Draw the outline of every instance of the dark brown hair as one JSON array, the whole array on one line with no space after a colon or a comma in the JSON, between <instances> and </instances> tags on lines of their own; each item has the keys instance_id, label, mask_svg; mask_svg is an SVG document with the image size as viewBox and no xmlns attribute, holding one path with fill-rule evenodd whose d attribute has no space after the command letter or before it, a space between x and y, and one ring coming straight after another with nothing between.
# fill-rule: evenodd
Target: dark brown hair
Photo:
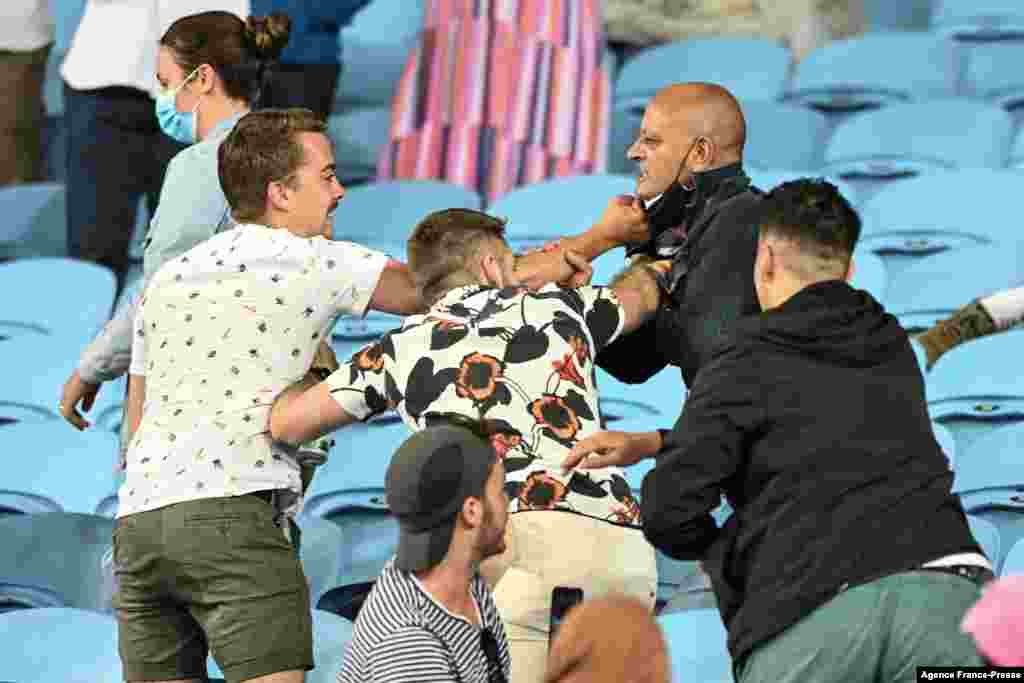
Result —
<instances>
[{"instance_id":1,"label":"dark brown hair","mask_svg":"<svg viewBox=\"0 0 1024 683\"><path fill-rule=\"evenodd\" d=\"M182 17L172 24L159 42L171 51L177 64L188 74L203 64L209 64L221 79L228 97L254 104L258 98L268 71L267 66L278 59L290 36L291 21L286 14L275 13L265 17L250 17L244 21L230 12L210 11Z\"/></svg>"},{"instance_id":2,"label":"dark brown hair","mask_svg":"<svg viewBox=\"0 0 1024 683\"><path fill-rule=\"evenodd\" d=\"M451 288L474 283L469 278L466 270L470 260L487 240L498 240L504 243L505 221L482 212L468 209L454 208L431 213L417 225L407 243L409 265L422 298L427 305L432 304Z\"/></svg>"},{"instance_id":3,"label":"dark brown hair","mask_svg":"<svg viewBox=\"0 0 1024 683\"><path fill-rule=\"evenodd\" d=\"M294 174L304 161L304 152L297 135L304 132L326 134L327 126L315 113L306 109L293 108L289 109L268 109L252 112L242 117L220 145L218 151L218 173L221 186L236 221L244 222L257 220L266 214L266 187L272 182L290 183Z\"/></svg>"}]
</instances>

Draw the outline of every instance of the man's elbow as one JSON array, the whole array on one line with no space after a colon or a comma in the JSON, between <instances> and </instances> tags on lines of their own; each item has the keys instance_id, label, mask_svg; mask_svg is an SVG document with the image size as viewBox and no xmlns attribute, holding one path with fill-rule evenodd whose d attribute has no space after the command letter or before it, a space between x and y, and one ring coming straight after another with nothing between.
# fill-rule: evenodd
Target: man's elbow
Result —
<instances>
[{"instance_id":1,"label":"man's elbow","mask_svg":"<svg viewBox=\"0 0 1024 683\"><path fill-rule=\"evenodd\" d=\"M699 560L703 557L717 534L717 527L709 514L686 522L675 521L665 516L653 514L643 516L643 532L646 539L657 549L670 558L681 561Z\"/></svg>"},{"instance_id":2,"label":"man's elbow","mask_svg":"<svg viewBox=\"0 0 1024 683\"><path fill-rule=\"evenodd\" d=\"M292 446L297 446L305 441L302 426L297 419L288 414L288 411L275 409L271 413L269 424L270 435L273 440L282 443Z\"/></svg>"}]
</instances>

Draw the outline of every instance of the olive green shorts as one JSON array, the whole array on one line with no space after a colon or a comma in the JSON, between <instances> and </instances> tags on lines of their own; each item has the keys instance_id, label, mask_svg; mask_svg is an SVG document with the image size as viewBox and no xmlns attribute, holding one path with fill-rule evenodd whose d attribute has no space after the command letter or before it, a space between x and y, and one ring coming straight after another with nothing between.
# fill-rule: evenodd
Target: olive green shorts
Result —
<instances>
[{"instance_id":1,"label":"olive green shorts","mask_svg":"<svg viewBox=\"0 0 1024 683\"><path fill-rule=\"evenodd\" d=\"M119 650L126 682L206 678L208 651L212 653L229 683L234 683L282 671L313 669L310 593L294 546L276 521L275 507L252 494L235 497L197 500L119 518L114 533L114 558L118 587L113 600L119 623Z\"/></svg>"}]
</instances>

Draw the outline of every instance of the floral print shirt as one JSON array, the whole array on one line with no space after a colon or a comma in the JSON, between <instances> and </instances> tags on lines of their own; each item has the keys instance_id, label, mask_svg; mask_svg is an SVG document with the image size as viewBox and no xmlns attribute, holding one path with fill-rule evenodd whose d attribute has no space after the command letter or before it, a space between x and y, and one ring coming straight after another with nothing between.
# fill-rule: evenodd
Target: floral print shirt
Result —
<instances>
[{"instance_id":1,"label":"floral print shirt","mask_svg":"<svg viewBox=\"0 0 1024 683\"><path fill-rule=\"evenodd\" d=\"M596 354L620 335L625 317L612 289L592 286L571 290L550 285L535 292L517 288L460 287L449 292L424 315L411 316L398 328L357 352L326 380L332 395L347 413L364 420L394 407L413 430L423 429L449 412L492 421L505 431L493 441L505 464L511 513L538 510L570 511L619 524L640 525L639 506L619 467L561 473L561 463L572 445L601 429L594 361Z\"/></svg>"},{"instance_id":2,"label":"floral print shirt","mask_svg":"<svg viewBox=\"0 0 1024 683\"><path fill-rule=\"evenodd\" d=\"M289 490L296 495L281 504L286 513L297 511L301 486L297 452L272 441L266 423L275 396L307 373L318 345L341 314L364 315L388 259L384 254L346 242L296 236L282 229L247 224L216 235L160 268L145 291L136 318L130 373L147 377L142 420L126 454L125 480L120 489L118 517L196 499L235 496L268 489Z\"/></svg>"}]
</instances>

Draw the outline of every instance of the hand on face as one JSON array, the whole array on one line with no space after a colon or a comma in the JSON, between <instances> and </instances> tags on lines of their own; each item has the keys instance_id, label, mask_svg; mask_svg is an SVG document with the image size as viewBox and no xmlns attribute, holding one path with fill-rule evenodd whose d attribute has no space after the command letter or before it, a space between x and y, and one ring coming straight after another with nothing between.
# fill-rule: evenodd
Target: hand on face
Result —
<instances>
[{"instance_id":1,"label":"hand on face","mask_svg":"<svg viewBox=\"0 0 1024 683\"><path fill-rule=\"evenodd\" d=\"M598 223L598 228L606 238L617 244L623 244L646 241L649 237L649 232L646 213L640 198L632 195L619 195L610 200Z\"/></svg>"}]
</instances>

